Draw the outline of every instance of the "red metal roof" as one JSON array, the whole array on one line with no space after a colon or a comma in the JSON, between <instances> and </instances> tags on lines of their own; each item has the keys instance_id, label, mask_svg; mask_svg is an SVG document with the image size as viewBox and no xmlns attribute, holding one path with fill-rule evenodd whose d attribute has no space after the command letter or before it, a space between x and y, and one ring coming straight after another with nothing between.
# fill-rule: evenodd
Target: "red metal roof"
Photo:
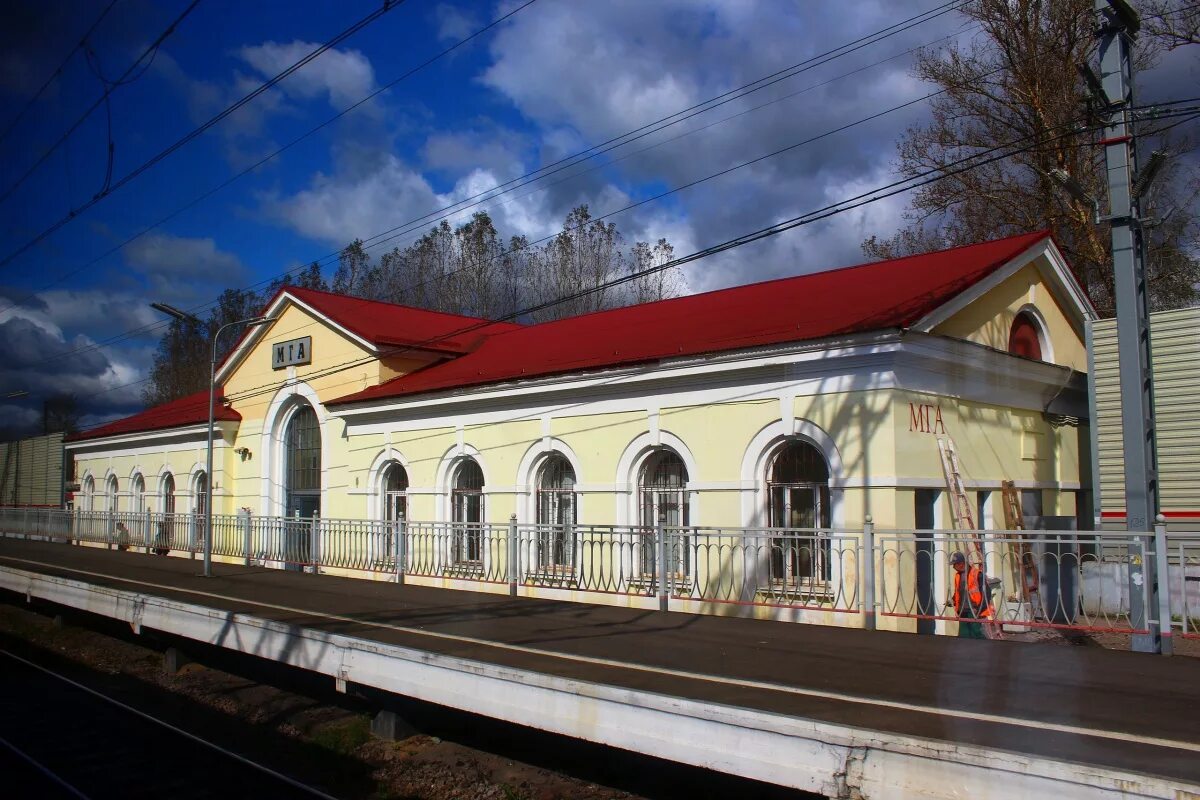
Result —
<instances>
[{"instance_id":1,"label":"red metal roof","mask_svg":"<svg viewBox=\"0 0 1200 800\"><path fill-rule=\"evenodd\" d=\"M959 248L753 284L526 326L486 337L472 352L329 402L347 404L557 374L655 361L659 359L826 338L865 331L907 327L1050 235L1042 231Z\"/></svg>"},{"instance_id":2,"label":"red metal roof","mask_svg":"<svg viewBox=\"0 0 1200 800\"><path fill-rule=\"evenodd\" d=\"M1041 231L975 245L754 284L526 326L481 320L295 287L281 289L337 324L378 346L414 346L448 353L453 357L362 391L329 401L327 405L355 403L529 378L656 361L660 359L827 338L866 331L907 327L1051 234ZM68 438L77 441L207 422L207 392L200 392ZM241 421L237 411L218 403L217 420Z\"/></svg>"},{"instance_id":3,"label":"red metal roof","mask_svg":"<svg viewBox=\"0 0 1200 800\"><path fill-rule=\"evenodd\" d=\"M486 336L523 327L515 323L491 322L478 318L442 313L391 303L369 300L299 287L284 287L278 294L287 293L347 330L377 346L410 346L450 353L466 353Z\"/></svg>"},{"instance_id":4,"label":"red metal roof","mask_svg":"<svg viewBox=\"0 0 1200 800\"><path fill-rule=\"evenodd\" d=\"M132 416L123 418L89 430L79 432L66 437L65 441L81 441L125 434L207 423L209 391L202 391L148 409ZM214 413L216 421L242 421L239 413L223 403L223 396L218 391Z\"/></svg>"}]
</instances>

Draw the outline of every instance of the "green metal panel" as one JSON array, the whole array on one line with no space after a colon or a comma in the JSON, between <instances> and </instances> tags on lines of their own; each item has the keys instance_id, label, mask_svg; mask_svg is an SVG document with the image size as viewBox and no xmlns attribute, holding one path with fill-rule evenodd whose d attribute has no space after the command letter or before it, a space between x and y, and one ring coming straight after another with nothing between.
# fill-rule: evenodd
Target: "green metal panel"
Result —
<instances>
[{"instance_id":1,"label":"green metal panel","mask_svg":"<svg viewBox=\"0 0 1200 800\"><path fill-rule=\"evenodd\" d=\"M1160 502L1163 512L1200 512L1200 388L1197 379L1200 369L1200 307L1151 313L1151 334L1157 434ZM1099 443L1099 474L1102 509L1107 513L1123 509L1123 465L1115 319L1098 321L1094 326L1095 377Z\"/></svg>"},{"instance_id":2,"label":"green metal panel","mask_svg":"<svg viewBox=\"0 0 1200 800\"><path fill-rule=\"evenodd\" d=\"M64 475L63 470L63 433L54 433L12 442L0 444L0 505L19 506L60 506L62 501Z\"/></svg>"}]
</instances>

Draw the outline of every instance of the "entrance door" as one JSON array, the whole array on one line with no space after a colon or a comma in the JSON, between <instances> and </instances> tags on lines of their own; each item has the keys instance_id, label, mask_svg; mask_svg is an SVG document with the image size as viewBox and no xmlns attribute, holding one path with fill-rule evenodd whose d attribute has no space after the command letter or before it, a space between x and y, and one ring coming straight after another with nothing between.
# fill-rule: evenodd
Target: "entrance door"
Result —
<instances>
[{"instance_id":1,"label":"entrance door","mask_svg":"<svg viewBox=\"0 0 1200 800\"><path fill-rule=\"evenodd\" d=\"M320 515L320 494L309 494L289 493L286 509L288 518L284 525L284 548L285 570L300 571L312 561L311 547L313 518Z\"/></svg>"},{"instance_id":2,"label":"entrance door","mask_svg":"<svg viewBox=\"0 0 1200 800\"><path fill-rule=\"evenodd\" d=\"M915 567L916 613L923 616L933 616L936 612L934 559L936 555L933 531L936 519L935 511L940 492L936 490L915 490L915 520L916 538ZM936 620L917 618L917 633L931 635L936 632Z\"/></svg>"}]
</instances>

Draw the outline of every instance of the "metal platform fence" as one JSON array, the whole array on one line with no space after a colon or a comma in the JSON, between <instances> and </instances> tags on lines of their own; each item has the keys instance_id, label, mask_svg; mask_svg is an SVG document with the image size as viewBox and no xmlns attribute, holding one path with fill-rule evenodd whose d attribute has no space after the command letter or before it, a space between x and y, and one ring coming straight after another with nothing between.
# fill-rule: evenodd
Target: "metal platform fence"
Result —
<instances>
[{"instance_id":1,"label":"metal platform fence","mask_svg":"<svg viewBox=\"0 0 1200 800\"><path fill-rule=\"evenodd\" d=\"M1165 588L1150 621L1168 620L1174 636L1200 638L1200 534L1153 532L945 531L877 530L870 523L853 530L720 527L677 527L507 524L271 517L242 514L213 516L212 553L224 559L290 570L385 574L398 583L410 578L441 580L441 586L504 585L515 595L525 586L535 594L586 602L607 595L656 598L659 608L730 614L750 608L795 610L803 620L874 628L882 617L917 620L917 627L972 620L977 614L953 603L955 553L979 572L987 586L987 623L1013 633L1038 628L1137 633L1130 616L1130 568L1145 559L1157 559ZM202 515L5 508L0 509L0 533L96 545L151 554L196 556L205 547Z\"/></svg>"}]
</instances>

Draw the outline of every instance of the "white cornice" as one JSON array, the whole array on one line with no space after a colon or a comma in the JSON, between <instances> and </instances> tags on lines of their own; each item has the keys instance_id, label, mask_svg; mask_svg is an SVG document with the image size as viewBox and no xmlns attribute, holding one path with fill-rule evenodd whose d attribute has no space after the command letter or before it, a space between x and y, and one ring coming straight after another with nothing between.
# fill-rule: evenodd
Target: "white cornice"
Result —
<instances>
[{"instance_id":1,"label":"white cornice","mask_svg":"<svg viewBox=\"0 0 1200 800\"><path fill-rule=\"evenodd\" d=\"M499 401L511 405L520 405L525 400L539 400L548 395L597 394L617 393L629 387L668 381L678 384L708 385L708 378L715 373L730 373L778 368L790 375L797 371L797 364L810 364L802 373L842 371L851 360L867 358L874 361L897 346L900 334L894 330L839 338L718 353L701 356L663 359L654 363L564 375L555 375L462 389L424 393L410 397L390 398L329 407L330 414L344 419L395 412L410 415L415 411L468 404L495 404ZM840 359L841 363L835 368L826 363L830 359Z\"/></svg>"},{"instance_id":2,"label":"white cornice","mask_svg":"<svg viewBox=\"0 0 1200 800\"><path fill-rule=\"evenodd\" d=\"M1082 374L1064 367L1022 359L978 344L931 334L910 333L877 335L871 344L799 349L786 354L776 347L770 354L745 351L705 360L683 359L618 371L485 387L472 391L328 409L332 416L342 417L357 433L417 429L455 424L475 425L538 418L543 415L611 413L644 409L649 400L674 406L698 405L776 398L782 390L794 395L831 394L863 390L882 391L895 389L1040 412L1057 397L1060 410L1082 418L1087 416Z\"/></svg>"},{"instance_id":3,"label":"white cornice","mask_svg":"<svg viewBox=\"0 0 1200 800\"><path fill-rule=\"evenodd\" d=\"M106 451L122 445L143 443L153 441L164 444L174 441L186 441L190 440L207 441L208 424L204 423L199 425L172 428L150 431L135 432L88 439L75 442L68 442L64 445L65 449L83 452L91 448ZM217 420L215 426L216 440L224 439L224 427L237 427L239 423L229 420Z\"/></svg>"}]
</instances>

